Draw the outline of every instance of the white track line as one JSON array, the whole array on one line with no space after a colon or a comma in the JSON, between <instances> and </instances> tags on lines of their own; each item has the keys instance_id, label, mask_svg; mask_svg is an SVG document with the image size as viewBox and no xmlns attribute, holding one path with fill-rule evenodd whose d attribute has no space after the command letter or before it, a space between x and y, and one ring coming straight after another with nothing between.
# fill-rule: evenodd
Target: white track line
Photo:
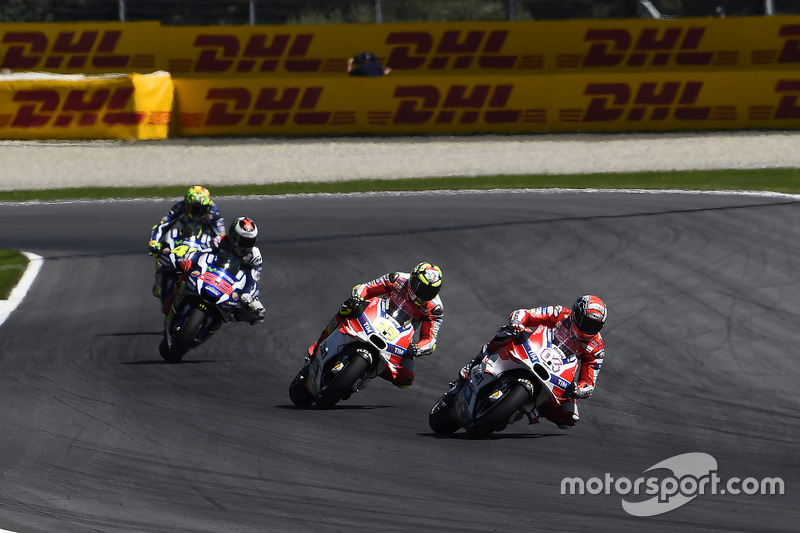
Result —
<instances>
[{"instance_id":1,"label":"white track line","mask_svg":"<svg viewBox=\"0 0 800 533\"><path fill-rule=\"evenodd\" d=\"M8 317L22 301L31 285L32 285L39 272L44 261L42 257L32 253L26 252L22 252L29 260L28 267L17 285L11 292L7 300L0 300L0 325L2 325ZM4 531L0 529L0 533Z\"/></svg>"}]
</instances>

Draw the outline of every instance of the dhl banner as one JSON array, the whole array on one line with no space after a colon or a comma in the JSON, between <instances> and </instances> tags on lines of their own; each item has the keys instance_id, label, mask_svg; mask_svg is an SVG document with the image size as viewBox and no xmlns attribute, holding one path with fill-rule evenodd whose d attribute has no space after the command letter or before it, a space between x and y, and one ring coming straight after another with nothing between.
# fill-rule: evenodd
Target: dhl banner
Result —
<instances>
[{"instance_id":1,"label":"dhl banner","mask_svg":"<svg viewBox=\"0 0 800 533\"><path fill-rule=\"evenodd\" d=\"M446 76L369 78L181 79L175 80L177 98L180 103L179 133L184 136L237 135L437 134L549 132L648 131L800 127L800 70L783 71L705 73L663 73L541 76L508 76L500 78Z\"/></svg>"},{"instance_id":2,"label":"dhl banner","mask_svg":"<svg viewBox=\"0 0 800 533\"><path fill-rule=\"evenodd\" d=\"M149 75L130 74L88 76L44 74L12 74L0 75L0 139L162 139L168 137L174 98L174 87L169 73L157 72Z\"/></svg>"},{"instance_id":3,"label":"dhl banner","mask_svg":"<svg viewBox=\"0 0 800 533\"><path fill-rule=\"evenodd\" d=\"M37 71L70 74L122 73L127 72L151 72L159 69L162 62L158 56L160 36L164 30L158 22L136 22L132 23L73 23L0 24L0 70L15 72Z\"/></svg>"},{"instance_id":4,"label":"dhl banner","mask_svg":"<svg viewBox=\"0 0 800 533\"><path fill-rule=\"evenodd\" d=\"M599 20L585 21L436 23L367 25L173 27L162 34L164 66L174 77L317 76L325 74L345 75L347 58L364 50L377 54L384 65L393 68L393 74L528 75L577 73L748 70L800 68L800 17L774 17L644 20Z\"/></svg>"},{"instance_id":5,"label":"dhl banner","mask_svg":"<svg viewBox=\"0 0 800 533\"><path fill-rule=\"evenodd\" d=\"M364 50L377 54L395 75L532 75L577 73L754 70L786 70L800 67L800 16L690 19L427 23L372 25L228 26L178 27L161 26L159 22L61 24L0 24L0 69L62 73L92 73L169 71L174 77L284 77L345 75L347 58Z\"/></svg>"}]
</instances>

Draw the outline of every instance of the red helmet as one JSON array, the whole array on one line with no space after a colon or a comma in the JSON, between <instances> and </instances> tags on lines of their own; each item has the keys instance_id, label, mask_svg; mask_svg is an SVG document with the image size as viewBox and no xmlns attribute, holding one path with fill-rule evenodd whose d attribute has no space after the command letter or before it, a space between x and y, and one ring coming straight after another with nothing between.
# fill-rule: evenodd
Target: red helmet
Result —
<instances>
[{"instance_id":1,"label":"red helmet","mask_svg":"<svg viewBox=\"0 0 800 533\"><path fill-rule=\"evenodd\" d=\"M606 306L602 300L596 296L592 295L585 295L578 298L572 307L572 311L571 315L573 324L577 330L576 333L581 337L590 337L598 334L604 326L607 316L607 310Z\"/></svg>"}]
</instances>

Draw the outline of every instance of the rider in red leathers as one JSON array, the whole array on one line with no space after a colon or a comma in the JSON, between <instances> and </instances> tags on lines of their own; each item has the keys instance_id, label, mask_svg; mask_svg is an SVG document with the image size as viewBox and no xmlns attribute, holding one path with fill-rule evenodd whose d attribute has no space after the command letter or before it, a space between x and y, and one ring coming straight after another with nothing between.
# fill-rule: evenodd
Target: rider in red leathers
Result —
<instances>
[{"instance_id":1,"label":"rider in red leathers","mask_svg":"<svg viewBox=\"0 0 800 533\"><path fill-rule=\"evenodd\" d=\"M317 347L344 322L350 313L366 300L378 297L390 299L390 309L396 319L402 323L410 320L419 334L419 340L410 346L398 371L390 374L387 370L381 377L402 388L411 386L415 376L414 369L414 358L431 354L435 349L438 332L443 321L443 305L438 295L442 282L442 272L439 267L423 261L415 267L411 273L394 272L386 274L372 281L354 287L349 298L344 303L317 340L308 349L308 357L312 358L317 356Z\"/></svg>"},{"instance_id":2,"label":"rider in red leathers","mask_svg":"<svg viewBox=\"0 0 800 533\"><path fill-rule=\"evenodd\" d=\"M607 316L607 308L601 299L593 295L586 295L577 299L570 310L559 305L526 309L518 309L511 313L509 323L501 328L490 342L485 345L476 357L461 369L458 381L453 383L455 391L466 380L472 367L481 362L486 355L494 353L501 347L511 342L516 335L526 328L534 329L540 325L554 329L554 341L566 355L575 355L580 363L576 381L567 390L572 400L559 406L553 402L548 402L538 407L534 412L529 414L530 423L537 423L540 415L555 423L559 428L564 429L575 425L579 418L576 400L590 397L594 391L596 380L605 357L604 342L599 332L604 326Z\"/></svg>"}]
</instances>

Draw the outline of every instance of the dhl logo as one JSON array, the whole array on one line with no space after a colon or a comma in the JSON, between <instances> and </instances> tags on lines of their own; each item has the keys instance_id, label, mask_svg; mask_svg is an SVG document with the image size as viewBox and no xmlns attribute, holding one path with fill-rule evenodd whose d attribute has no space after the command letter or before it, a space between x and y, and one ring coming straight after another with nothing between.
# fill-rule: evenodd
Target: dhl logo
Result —
<instances>
[{"instance_id":1,"label":"dhl logo","mask_svg":"<svg viewBox=\"0 0 800 533\"><path fill-rule=\"evenodd\" d=\"M12 97L12 102L19 104L18 112L6 116L0 123L0 127L25 128L34 128L55 127L60 128L79 127L90 127L100 124L107 126L169 125L170 111L148 112L126 111L132 101L134 90L131 86L113 90L109 89L83 90L75 89L63 95L53 89L17 90Z\"/></svg>"},{"instance_id":2,"label":"dhl logo","mask_svg":"<svg viewBox=\"0 0 800 533\"><path fill-rule=\"evenodd\" d=\"M170 71L177 73L189 72L200 73L255 73L274 72L281 69L293 73L324 72L344 72L347 58L319 58L307 57L314 37L313 33L293 34L252 34L245 40L234 34L199 34L192 45L200 50L195 61L176 59L170 60ZM385 43L393 46L387 58L383 58L386 64L397 70L410 70L425 69L432 70L480 68L513 68L518 56L500 54L509 31L446 31L440 36L425 32L390 32Z\"/></svg>"},{"instance_id":3,"label":"dhl logo","mask_svg":"<svg viewBox=\"0 0 800 533\"><path fill-rule=\"evenodd\" d=\"M0 68L15 70L43 69L47 70L70 69L74 70L89 67L100 69L126 69L132 62L132 56L115 53L122 34L119 30L100 31L87 30L83 31L59 31L52 40L46 33L39 31L7 31L2 36L2 44L5 51L0 62ZM149 63L155 64L153 56L149 56ZM147 66L148 60L144 60L139 66Z\"/></svg>"},{"instance_id":4,"label":"dhl logo","mask_svg":"<svg viewBox=\"0 0 800 533\"><path fill-rule=\"evenodd\" d=\"M787 80L778 80L775 87L774 92L779 96L777 105L754 105L748 107L749 119L755 121L776 119L779 120L796 120L800 119L800 104L798 101L800 98L800 79L791 79Z\"/></svg>"},{"instance_id":5,"label":"dhl logo","mask_svg":"<svg viewBox=\"0 0 800 533\"><path fill-rule=\"evenodd\" d=\"M357 119L356 112L347 110L325 111L317 109L323 93L323 87L289 87L282 89L267 87L262 88L255 93L244 87L210 88L205 97L211 104L208 113L185 113L181 115L181 125L189 127L244 125L258 127L267 124L271 126L281 126L291 122L298 125L314 126L355 124ZM543 110L526 111L506 108L514 85L484 85L471 86L454 85L442 90L430 85L398 86L392 96L399 100L396 110L376 110L367 112L367 119L370 124L425 124L432 121L438 124L456 123L469 124L481 121L488 124L513 123L521 120L525 122L543 122Z\"/></svg>"},{"instance_id":6,"label":"dhl logo","mask_svg":"<svg viewBox=\"0 0 800 533\"><path fill-rule=\"evenodd\" d=\"M625 29L588 29L583 40L590 43L589 50L580 62L580 66L588 68L626 66L630 67L653 66L665 66L674 56L675 64L682 66L699 66L712 64L715 52L699 52L698 50L706 29L702 27L668 27L664 28L644 28L636 35ZM570 56L560 55L558 61L560 67L576 67L581 56Z\"/></svg>"},{"instance_id":7,"label":"dhl logo","mask_svg":"<svg viewBox=\"0 0 800 533\"><path fill-rule=\"evenodd\" d=\"M427 32L392 32L387 36L386 45L393 45L385 63L395 70L408 70L425 69L434 71L448 69L467 69L475 66L486 69L513 68L517 59L516 55L500 55L509 32L505 30L485 31L445 31L440 37Z\"/></svg>"},{"instance_id":8,"label":"dhl logo","mask_svg":"<svg viewBox=\"0 0 800 533\"><path fill-rule=\"evenodd\" d=\"M393 124L424 124L432 121L438 124L448 124L452 123L469 124L480 122L491 124L514 123L520 120L523 114L522 109L505 109L515 86L508 84L494 85L481 84L473 86L453 85L443 91L432 85L398 86L392 96L400 100L392 119ZM371 122L379 123L379 116L375 116Z\"/></svg>"},{"instance_id":9,"label":"dhl logo","mask_svg":"<svg viewBox=\"0 0 800 533\"><path fill-rule=\"evenodd\" d=\"M275 72L281 64L287 72L318 72L323 63L321 59L306 58L314 34L301 33L296 35L286 34L276 34L272 36L265 34L252 34L243 45L237 35L215 34L201 34L196 37L193 46L200 49L199 55L192 70L198 73L219 73L232 71L237 73L264 72ZM185 72L190 68L187 62L174 59L170 68L175 72ZM342 71L347 58L343 58L338 68Z\"/></svg>"},{"instance_id":10,"label":"dhl logo","mask_svg":"<svg viewBox=\"0 0 800 533\"><path fill-rule=\"evenodd\" d=\"M232 88L209 88L205 99L212 102L208 113L202 121L203 114L182 114L181 123L188 127L209 126L230 126L242 124L249 126L262 126L269 116L269 125L282 125L287 123L291 117L294 123L301 125L319 125L328 124L333 113L315 110L323 91L322 87L289 87L282 90L271 87L262 88L254 95L249 89L241 87Z\"/></svg>"},{"instance_id":11,"label":"dhl logo","mask_svg":"<svg viewBox=\"0 0 800 533\"><path fill-rule=\"evenodd\" d=\"M557 64L558 68L572 68L579 67L591 68L614 67L658 67L667 65L674 60L675 65L686 67L701 66L728 66L737 65L739 61L739 50L698 51L706 31L705 27L668 27L664 28L644 28L636 35L622 28L612 29L588 29L583 40L591 44L586 55L574 54L557 54ZM751 64L783 64L800 63L800 24L788 24L780 26L778 37L785 39L780 50L751 50L750 55Z\"/></svg>"},{"instance_id":12,"label":"dhl logo","mask_svg":"<svg viewBox=\"0 0 800 533\"><path fill-rule=\"evenodd\" d=\"M707 120L711 116L712 106L695 106L704 82L677 82L643 82L637 86L625 83L592 83L587 86L583 94L592 97L589 104L579 119L577 115L581 110L561 110L561 117L563 121L578 120L585 122L610 122L621 120L636 122L645 120L660 121L672 118L679 120Z\"/></svg>"}]
</instances>

